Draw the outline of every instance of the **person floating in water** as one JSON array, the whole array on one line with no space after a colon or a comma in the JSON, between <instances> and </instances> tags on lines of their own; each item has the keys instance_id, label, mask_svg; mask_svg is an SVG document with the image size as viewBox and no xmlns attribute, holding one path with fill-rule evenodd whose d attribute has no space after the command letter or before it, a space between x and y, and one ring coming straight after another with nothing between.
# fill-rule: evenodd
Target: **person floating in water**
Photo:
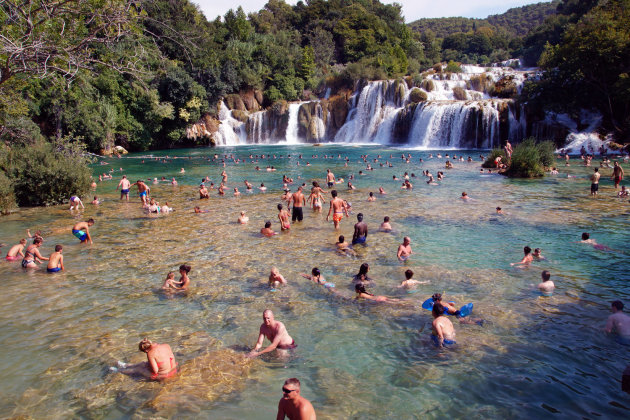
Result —
<instances>
[{"instance_id":1,"label":"person floating in water","mask_svg":"<svg viewBox=\"0 0 630 420\"><path fill-rule=\"evenodd\" d=\"M267 353L277 349L280 350L289 350L297 347L294 341L288 333L283 323L274 319L273 312L268 309L263 312L263 322L260 327L258 340L254 349L246 355L248 357L253 358L265 353ZM272 343L269 346L261 350L265 337Z\"/></svg>"},{"instance_id":2,"label":"person floating in water","mask_svg":"<svg viewBox=\"0 0 630 420\"><path fill-rule=\"evenodd\" d=\"M617 300L612 302L611 303L611 310L613 314L608 317L605 328L605 332L609 334L613 333L617 333L617 342L623 345L630 345L630 317L623 312L624 305L621 301Z\"/></svg>"},{"instance_id":3,"label":"person floating in water","mask_svg":"<svg viewBox=\"0 0 630 420\"><path fill-rule=\"evenodd\" d=\"M147 337L139 343L139 351L146 353L147 357L147 361L132 365L119 361L117 367L111 367L110 370L131 376L139 375L148 379L161 381L174 376L177 374L177 363L171 348L168 344L160 344L151 342Z\"/></svg>"},{"instance_id":4,"label":"person floating in water","mask_svg":"<svg viewBox=\"0 0 630 420\"><path fill-rule=\"evenodd\" d=\"M95 221L91 218L86 221L77 223L76 223L72 229L72 234L79 239L82 243L86 243L89 241L90 244L93 244L93 242L89 232L89 227L94 225Z\"/></svg>"},{"instance_id":5,"label":"person floating in water","mask_svg":"<svg viewBox=\"0 0 630 420\"><path fill-rule=\"evenodd\" d=\"M326 281L324 277L321 274L320 270L316 267L314 267L310 275L304 273L300 273L301 276L310 280L318 284L324 286L328 290L336 294L335 288L335 284Z\"/></svg>"},{"instance_id":6,"label":"person floating in water","mask_svg":"<svg viewBox=\"0 0 630 420\"><path fill-rule=\"evenodd\" d=\"M552 295L555 288L555 286L554 282L550 280L551 275L549 271L545 270L541 273L542 282L538 284L538 288L544 296L550 296Z\"/></svg>"},{"instance_id":7,"label":"person floating in water","mask_svg":"<svg viewBox=\"0 0 630 420\"><path fill-rule=\"evenodd\" d=\"M610 247L603 245L597 243L594 239L590 239L590 234L586 232L583 232L581 236L581 243L589 244L589 245L593 246L594 249L602 251L613 251Z\"/></svg>"},{"instance_id":8,"label":"person floating in water","mask_svg":"<svg viewBox=\"0 0 630 420\"><path fill-rule=\"evenodd\" d=\"M391 303L396 304L403 302L398 299L390 298L385 296L379 295L378 296L371 293L367 292L364 284L355 284L356 299L365 299L370 300L381 303Z\"/></svg>"},{"instance_id":9,"label":"person floating in water","mask_svg":"<svg viewBox=\"0 0 630 420\"><path fill-rule=\"evenodd\" d=\"M525 246L523 250L524 250L524 255L523 259L519 262L515 263L510 263L511 266L519 265L520 266L528 266L533 260L533 256L531 253L531 249L529 246Z\"/></svg>"},{"instance_id":10,"label":"person floating in water","mask_svg":"<svg viewBox=\"0 0 630 420\"><path fill-rule=\"evenodd\" d=\"M282 388L283 396L278 403L277 420L282 420L286 417L292 420L316 420L316 413L310 401L300 395L300 381L296 378L290 378L285 381Z\"/></svg>"},{"instance_id":11,"label":"person floating in water","mask_svg":"<svg viewBox=\"0 0 630 420\"><path fill-rule=\"evenodd\" d=\"M53 273L61 271L64 271L63 258L62 251L64 246L60 245L55 245L55 252L50 255L47 267L47 273Z\"/></svg>"},{"instance_id":12,"label":"person floating in water","mask_svg":"<svg viewBox=\"0 0 630 420\"><path fill-rule=\"evenodd\" d=\"M403 243L399 245L397 252L397 257L399 261L406 261L410 256L413 252L410 245L411 241L410 237L406 236L403 240Z\"/></svg>"},{"instance_id":13,"label":"person floating in water","mask_svg":"<svg viewBox=\"0 0 630 420\"><path fill-rule=\"evenodd\" d=\"M357 255L355 251L349 247L349 245L345 240L345 239L344 235L340 235L338 238L338 242L335 243L337 252L344 255L348 255L355 256Z\"/></svg>"},{"instance_id":14,"label":"person floating in water","mask_svg":"<svg viewBox=\"0 0 630 420\"><path fill-rule=\"evenodd\" d=\"M399 288L412 289L414 288L419 284L429 283L427 282L423 282L416 280L413 279L414 272L412 270L408 269L405 272L405 280L398 286Z\"/></svg>"},{"instance_id":15,"label":"person floating in water","mask_svg":"<svg viewBox=\"0 0 630 420\"><path fill-rule=\"evenodd\" d=\"M436 346L442 347L455 344L455 331L452 323L445 314L445 307L439 302L435 302L432 309L432 314L434 318L432 325L432 333L431 337Z\"/></svg>"},{"instance_id":16,"label":"person floating in water","mask_svg":"<svg viewBox=\"0 0 630 420\"><path fill-rule=\"evenodd\" d=\"M354 226L354 231L352 241L352 245L361 244L365 245L368 233L368 229L367 225L363 220L363 214L358 212L357 217L358 222Z\"/></svg>"}]
</instances>

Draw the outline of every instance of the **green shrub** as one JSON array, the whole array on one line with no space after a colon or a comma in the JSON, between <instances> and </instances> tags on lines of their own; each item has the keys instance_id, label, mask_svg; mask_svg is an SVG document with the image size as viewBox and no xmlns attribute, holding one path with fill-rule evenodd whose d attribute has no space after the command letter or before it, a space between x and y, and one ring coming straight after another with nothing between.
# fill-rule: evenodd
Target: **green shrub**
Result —
<instances>
[{"instance_id":1,"label":"green shrub","mask_svg":"<svg viewBox=\"0 0 630 420\"><path fill-rule=\"evenodd\" d=\"M453 90L454 98L457 100L466 100L468 99L466 91L461 87L457 86L452 89Z\"/></svg>"},{"instance_id":2,"label":"green shrub","mask_svg":"<svg viewBox=\"0 0 630 420\"><path fill-rule=\"evenodd\" d=\"M481 75L473 75L467 83L470 90L474 90L480 92L488 92L493 85L492 78L488 75L485 74Z\"/></svg>"},{"instance_id":3,"label":"green shrub","mask_svg":"<svg viewBox=\"0 0 630 420\"><path fill-rule=\"evenodd\" d=\"M549 168L553 166L555 161L554 155L555 147L554 143L551 141L544 141L537 144L540 160L541 164L546 168Z\"/></svg>"},{"instance_id":4,"label":"green shrub","mask_svg":"<svg viewBox=\"0 0 630 420\"><path fill-rule=\"evenodd\" d=\"M445 71L451 73L461 73L462 71L461 66L457 63L451 60L448 63Z\"/></svg>"},{"instance_id":5,"label":"green shrub","mask_svg":"<svg viewBox=\"0 0 630 420\"><path fill-rule=\"evenodd\" d=\"M428 95L423 91L417 88L413 88L409 95L409 100L414 103L424 102L428 99Z\"/></svg>"},{"instance_id":6,"label":"green shrub","mask_svg":"<svg viewBox=\"0 0 630 420\"><path fill-rule=\"evenodd\" d=\"M538 146L533 138L529 138L516 146L513 151L510 163L506 172L506 175L513 178L529 178L542 177L544 174L544 167L541 162L541 158Z\"/></svg>"},{"instance_id":7,"label":"green shrub","mask_svg":"<svg viewBox=\"0 0 630 420\"><path fill-rule=\"evenodd\" d=\"M501 156L504 163L507 161L506 156L503 149L492 149L492 150L482 165L483 168L494 168L496 167L495 163L495 159L499 156Z\"/></svg>"},{"instance_id":8,"label":"green shrub","mask_svg":"<svg viewBox=\"0 0 630 420\"><path fill-rule=\"evenodd\" d=\"M420 74L414 74L412 77L412 82L414 87L421 87L424 79L422 75Z\"/></svg>"},{"instance_id":9,"label":"green shrub","mask_svg":"<svg viewBox=\"0 0 630 420\"><path fill-rule=\"evenodd\" d=\"M13 186L11 180L6 176L4 172L0 171L0 213L6 214L17 207Z\"/></svg>"},{"instance_id":10,"label":"green shrub","mask_svg":"<svg viewBox=\"0 0 630 420\"><path fill-rule=\"evenodd\" d=\"M433 81L429 79L426 79L422 81L422 87L425 91L430 92L434 90L435 89L435 85Z\"/></svg>"},{"instance_id":11,"label":"green shrub","mask_svg":"<svg viewBox=\"0 0 630 420\"><path fill-rule=\"evenodd\" d=\"M91 171L85 158L70 144L53 144L41 141L33 145L13 147L8 155L7 162L8 174L13 182L15 198L20 206L35 206L59 204L64 202L72 195L83 195L89 191Z\"/></svg>"}]
</instances>

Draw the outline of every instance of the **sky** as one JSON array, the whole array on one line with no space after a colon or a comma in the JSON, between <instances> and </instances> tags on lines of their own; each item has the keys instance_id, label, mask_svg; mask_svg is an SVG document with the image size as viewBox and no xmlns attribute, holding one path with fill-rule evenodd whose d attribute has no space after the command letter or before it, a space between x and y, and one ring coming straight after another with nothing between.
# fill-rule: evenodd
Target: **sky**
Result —
<instances>
[{"instance_id":1,"label":"sky","mask_svg":"<svg viewBox=\"0 0 630 420\"><path fill-rule=\"evenodd\" d=\"M444 2L432 0L398 0L397 3L402 4L402 12L407 23L423 18L446 17L455 17L484 18L490 15L503 13L513 7L518 7L530 4L549 1L550 0L448 0ZM268 0L237 0L225 3L215 0L191 0L198 4L208 19L213 20L218 16L222 16L231 8L236 10L240 4L246 13L255 12L261 10ZM289 4L295 5L298 0L284 0ZM390 4L394 1L380 0L384 3Z\"/></svg>"}]
</instances>

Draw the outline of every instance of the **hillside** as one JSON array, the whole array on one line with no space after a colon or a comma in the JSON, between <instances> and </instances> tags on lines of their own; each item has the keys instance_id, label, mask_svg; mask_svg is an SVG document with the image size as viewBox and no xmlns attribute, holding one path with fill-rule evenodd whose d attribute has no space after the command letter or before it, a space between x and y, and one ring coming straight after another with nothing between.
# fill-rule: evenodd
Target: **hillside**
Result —
<instances>
[{"instance_id":1,"label":"hillside","mask_svg":"<svg viewBox=\"0 0 630 420\"><path fill-rule=\"evenodd\" d=\"M553 0L555 1L534 4L510 9L502 14L488 16L486 19L479 19L459 17L419 19L408 24L412 31L422 33L428 30L434 31L436 37L440 38L444 38L455 33L473 31L477 28L485 26L493 27L498 30L502 30L513 36L523 37L531 30L542 24L546 17L556 13L556 8L560 4L560 0Z\"/></svg>"}]
</instances>

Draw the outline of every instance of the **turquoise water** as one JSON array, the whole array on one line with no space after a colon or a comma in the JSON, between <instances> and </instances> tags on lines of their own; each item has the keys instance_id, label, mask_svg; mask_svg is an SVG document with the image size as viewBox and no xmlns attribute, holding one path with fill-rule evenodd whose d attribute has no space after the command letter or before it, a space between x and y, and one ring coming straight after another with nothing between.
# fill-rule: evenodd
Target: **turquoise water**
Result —
<instances>
[{"instance_id":1,"label":"turquoise water","mask_svg":"<svg viewBox=\"0 0 630 420\"><path fill-rule=\"evenodd\" d=\"M66 273L23 272L18 263L0 265L6 303L0 308L3 381L0 416L119 418L140 417L254 419L274 417L284 379L295 376L302 380L302 395L311 400L320 418L400 419L450 417L534 418L543 416L623 418L630 415L630 398L620 390L621 373L628 362L628 351L602 332L611 299L629 303L628 201L616 199L608 169L603 169L599 198L590 198L588 176L593 171L572 160L569 168L559 161L560 175L537 180L515 180L479 173L479 152L462 152L476 162L454 162L455 169L443 170L445 158L428 159L429 153L372 146L314 146L297 145L158 151L153 156L185 157L162 163L139 155L104 160L111 165L94 165L95 175L113 169L114 180L99 182L95 194L105 201L97 208L84 196L86 210L71 215L66 206L23 210L0 220L2 243L15 244L27 228L43 230L45 242L41 252L47 256L58 242L64 245ZM280 201L283 173L295 179L295 185L317 179L323 185L327 167L346 180L354 173L357 190L347 191L345 182L335 188L354 206L350 220L344 218L339 233L325 219L327 202L321 215L305 209L305 220L270 240L257 234L266 219L279 231L276 206ZM140 382L107 371L118 360L142 361L136 345L145 336L171 345L184 372L167 385ZM431 317L418 305L436 291L459 304L474 302L474 316L487 320L485 326L456 324L458 347L437 351L429 342ZM349 298L351 278L366 261L376 282L375 293L405 299L418 306L378 305L335 297L298 275L316 266ZM271 354L249 363L240 356L255 344L263 310L270 307L299 345L288 361ZM180 186L148 183L158 202L168 201L175 213L153 217L142 213L134 187L129 203L120 202L115 188L122 172L130 178L176 177ZM215 155L275 154L277 158L243 162L225 161L229 179L225 198L211 190L211 200L198 201L197 185L207 175L218 185L222 163L207 160ZM363 212L371 233L356 259L335 254L333 244L340 233L350 240L356 213ZM191 290L185 297L168 298L158 292L165 275L183 263L191 264ZM70 233L73 222L94 216L93 246L81 246ZM509 263L521 260L523 246L540 247L546 259L526 269L512 268ZM533 288L544 269L550 270L557 289L553 297L541 297ZM425 282L412 294L397 288L409 267ZM290 284L272 294L265 283L272 266L276 266ZM403 265L396 260L396 250L403 236L410 236L415 255ZM582 231L618 252L602 252L577 242ZM440 186L428 186L421 170L446 172ZM399 189L403 172L416 173L413 191ZM266 193L246 194L243 180L270 188ZM376 230L385 214L391 217L394 233L381 233ZM250 223L242 226L235 223L241 209L249 213ZM378 154L395 166L382 168L372 161ZM367 154L374 171L366 171L360 155ZM401 162L400 153L412 153L412 163ZM459 198L464 190L474 199L465 203ZM377 195L377 202L366 202L369 190ZM235 185L243 193L239 199L230 194ZM501 206L507 214L497 217L494 207ZM210 212L193 214L195 204ZM389 193L383 196L376 194L380 185ZM269 164L278 171L264 171Z\"/></svg>"}]
</instances>

